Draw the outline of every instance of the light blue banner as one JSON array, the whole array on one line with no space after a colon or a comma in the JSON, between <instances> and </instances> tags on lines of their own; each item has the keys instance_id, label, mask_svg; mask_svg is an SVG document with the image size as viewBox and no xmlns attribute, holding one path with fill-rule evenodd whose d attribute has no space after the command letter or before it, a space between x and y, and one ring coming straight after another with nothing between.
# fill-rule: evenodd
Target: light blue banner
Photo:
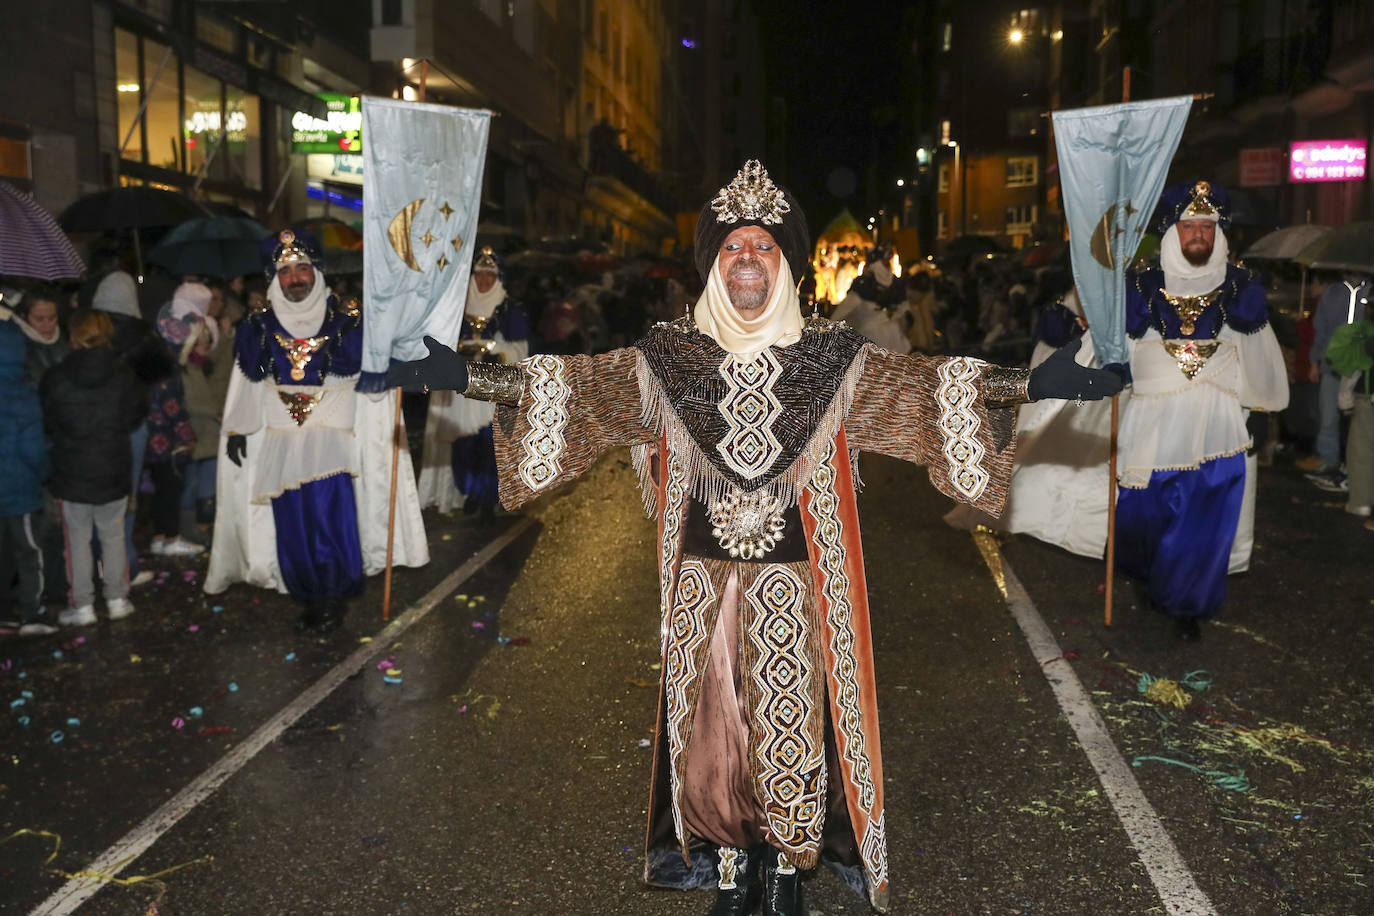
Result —
<instances>
[{"instance_id":1,"label":"light blue banner","mask_svg":"<svg viewBox=\"0 0 1374 916\"><path fill-rule=\"evenodd\" d=\"M1127 360L1125 324L1125 274L1161 192L1191 107L1192 96L1179 97L1053 112L1053 119L1063 204L1067 219L1073 276L1100 364L1123 363Z\"/></svg>"},{"instance_id":2,"label":"light blue banner","mask_svg":"<svg viewBox=\"0 0 1374 916\"><path fill-rule=\"evenodd\" d=\"M365 96L362 101L363 134L369 138L364 147L364 347L362 371L384 373L392 357L403 360L423 357L427 352L422 339L427 334L444 341L457 340L462 319L478 219L485 156L491 112Z\"/></svg>"}]
</instances>

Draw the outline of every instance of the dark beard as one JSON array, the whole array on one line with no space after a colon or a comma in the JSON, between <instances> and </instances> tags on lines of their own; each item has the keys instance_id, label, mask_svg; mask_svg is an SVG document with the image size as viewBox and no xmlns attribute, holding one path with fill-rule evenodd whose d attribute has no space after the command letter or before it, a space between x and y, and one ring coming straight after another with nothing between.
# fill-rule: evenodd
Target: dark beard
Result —
<instances>
[{"instance_id":1,"label":"dark beard","mask_svg":"<svg viewBox=\"0 0 1374 916\"><path fill-rule=\"evenodd\" d=\"M761 287L745 289L737 285L734 280L735 275L746 266L755 267L763 271L762 265L754 261L737 260L731 267L727 275L726 282L727 292L731 302L737 309L750 310L761 307L767 302L770 289L766 271L764 271L764 282Z\"/></svg>"},{"instance_id":2,"label":"dark beard","mask_svg":"<svg viewBox=\"0 0 1374 916\"><path fill-rule=\"evenodd\" d=\"M1214 245L1210 245L1203 248L1200 246L1193 246L1192 250L1186 247L1181 249L1184 257L1190 264L1196 267L1203 267L1207 265L1210 260L1214 249Z\"/></svg>"}]
</instances>

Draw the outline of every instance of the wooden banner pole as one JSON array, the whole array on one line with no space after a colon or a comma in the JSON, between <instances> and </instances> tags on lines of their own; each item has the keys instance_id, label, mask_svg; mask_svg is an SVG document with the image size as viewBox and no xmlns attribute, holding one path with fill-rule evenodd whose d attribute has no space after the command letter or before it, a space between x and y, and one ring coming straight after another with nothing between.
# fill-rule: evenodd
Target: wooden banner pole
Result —
<instances>
[{"instance_id":1,"label":"wooden banner pole","mask_svg":"<svg viewBox=\"0 0 1374 916\"><path fill-rule=\"evenodd\" d=\"M383 620L389 620L392 586L395 530L396 498L400 452L404 436L402 404L402 388L395 389L392 455L388 509L388 527L383 602ZM419 101L425 100L428 66L428 59L422 61L418 93Z\"/></svg>"}]
</instances>

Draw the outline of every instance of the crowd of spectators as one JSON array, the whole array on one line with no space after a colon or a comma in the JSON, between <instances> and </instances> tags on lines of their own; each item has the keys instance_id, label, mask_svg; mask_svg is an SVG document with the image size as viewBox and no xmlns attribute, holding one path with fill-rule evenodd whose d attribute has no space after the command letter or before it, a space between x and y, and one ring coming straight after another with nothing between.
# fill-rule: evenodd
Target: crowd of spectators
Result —
<instances>
[{"instance_id":1,"label":"crowd of spectators","mask_svg":"<svg viewBox=\"0 0 1374 916\"><path fill-rule=\"evenodd\" d=\"M139 285L117 252L101 251L91 274L81 285L0 286L0 420L0 538L0 627L27 636L47 635L60 627L94 624L99 603L111 620L134 612L131 590L152 581L155 574L140 563L141 553L176 559L197 557L206 550L213 524L219 427L231 369L234 328L248 312L244 300L265 302L257 285L195 277L173 279L170 298L150 314L140 306Z\"/></svg>"}]
</instances>

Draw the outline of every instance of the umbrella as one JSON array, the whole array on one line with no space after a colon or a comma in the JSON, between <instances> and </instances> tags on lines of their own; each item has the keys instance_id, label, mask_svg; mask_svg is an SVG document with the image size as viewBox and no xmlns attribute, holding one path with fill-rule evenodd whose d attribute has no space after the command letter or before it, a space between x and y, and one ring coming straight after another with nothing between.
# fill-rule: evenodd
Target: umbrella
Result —
<instances>
[{"instance_id":1,"label":"umbrella","mask_svg":"<svg viewBox=\"0 0 1374 916\"><path fill-rule=\"evenodd\" d=\"M100 232L110 230L133 229L176 225L186 220L206 216L205 209L189 197L173 192L146 186L130 186L105 190L83 196L66 208L59 218L60 225L68 232Z\"/></svg>"},{"instance_id":2,"label":"umbrella","mask_svg":"<svg viewBox=\"0 0 1374 916\"><path fill-rule=\"evenodd\" d=\"M142 245L139 230L143 228L173 226L186 220L206 216L206 210L189 197L173 192L147 186L128 186L104 190L83 196L67 207L59 217L59 223L66 232L98 232L127 229L132 231L140 281L143 273Z\"/></svg>"},{"instance_id":3,"label":"umbrella","mask_svg":"<svg viewBox=\"0 0 1374 916\"><path fill-rule=\"evenodd\" d=\"M1283 228L1261 237L1246 250L1244 257L1248 259L1291 260L1310 244L1324 236L1331 231L1331 227L1314 224L1301 224Z\"/></svg>"},{"instance_id":4,"label":"umbrella","mask_svg":"<svg viewBox=\"0 0 1374 916\"><path fill-rule=\"evenodd\" d=\"M31 195L19 191L8 183L0 181L0 274L55 280L80 277L85 271L85 266L69 240L50 213L35 201Z\"/></svg>"},{"instance_id":5,"label":"umbrella","mask_svg":"<svg viewBox=\"0 0 1374 916\"><path fill-rule=\"evenodd\" d=\"M1348 271L1370 275L1374 275L1374 222L1356 222L1332 230L1309 244L1292 259L1308 268Z\"/></svg>"},{"instance_id":6,"label":"umbrella","mask_svg":"<svg viewBox=\"0 0 1374 916\"><path fill-rule=\"evenodd\" d=\"M190 274L224 278L256 273L261 267L260 245L269 232L266 227L250 219L227 217L211 217L189 220L175 227L148 254L147 261L164 267L174 274Z\"/></svg>"},{"instance_id":7,"label":"umbrella","mask_svg":"<svg viewBox=\"0 0 1374 916\"><path fill-rule=\"evenodd\" d=\"M1021 262L1024 267L1035 268L1049 265L1061 252L1064 246L1057 244L1038 244L1026 249L1021 257Z\"/></svg>"},{"instance_id":8,"label":"umbrella","mask_svg":"<svg viewBox=\"0 0 1374 916\"><path fill-rule=\"evenodd\" d=\"M360 231L347 223L334 217L318 217L298 221L292 224L292 228L298 231L305 231L313 235L323 248L353 249L361 249L363 244L363 236Z\"/></svg>"}]
</instances>

